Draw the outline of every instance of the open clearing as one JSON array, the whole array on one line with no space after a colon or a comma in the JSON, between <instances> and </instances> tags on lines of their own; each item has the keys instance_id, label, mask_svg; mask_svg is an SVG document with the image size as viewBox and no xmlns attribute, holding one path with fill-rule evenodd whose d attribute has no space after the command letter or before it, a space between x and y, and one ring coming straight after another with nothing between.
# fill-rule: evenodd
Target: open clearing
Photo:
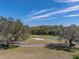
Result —
<instances>
[{"instance_id":1,"label":"open clearing","mask_svg":"<svg viewBox=\"0 0 79 59\"><path fill-rule=\"evenodd\" d=\"M55 36L43 35L30 35L26 41L25 44L43 44L56 43L64 43L64 40L57 40L57 37ZM36 40L38 37L40 40ZM35 37L36 39L34 39ZM43 40L43 39L44 39L45 40ZM24 43L24 42L23 41L23 43ZM42 39L42 40L41 40L41 39Z\"/></svg>"},{"instance_id":2,"label":"open clearing","mask_svg":"<svg viewBox=\"0 0 79 59\"><path fill-rule=\"evenodd\" d=\"M6 50L0 50L0 59L73 59L72 56L78 54L79 54L79 50L75 50L74 52L69 52L61 50L51 49L47 48L43 46L37 46L31 47L27 46L29 47L19 47ZM23 44L31 45L36 44L43 44L56 43L62 43L65 41L60 40L62 41L55 40L49 39L51 40L34 40L31 38L35 38L40 36L36 36L34 35L30 37L29 36L28 40L26 40ZM42 36L42 38L45 38L48 37L46 38L50 37L50 36ZM51 36L51 37L52 37L53 36Z\"/></svg>"},{"instance_id":3,"label":"open clearing","mask_svg":"<svg viewBox=\"0 0 79 59\"><path fill-rule=\"evenodd\" d=\"M72 57L74 54L78 54L79 52L77 51L73 52L69 52L58 50L54 50L56 49L51 50L47 48L41 47L28 47L26 48L22 47L18 47L20 48L16 48L3 51L5 50L1 50L0 53L0 59L72 59Z\"/></svg>"}]
</instances>

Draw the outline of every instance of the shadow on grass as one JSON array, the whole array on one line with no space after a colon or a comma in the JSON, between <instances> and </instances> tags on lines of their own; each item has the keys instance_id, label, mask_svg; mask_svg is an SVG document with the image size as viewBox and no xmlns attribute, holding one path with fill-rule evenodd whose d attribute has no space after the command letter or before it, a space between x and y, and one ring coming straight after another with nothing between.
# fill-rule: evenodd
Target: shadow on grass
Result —
<instances>
[{"instance_id":1,"label":"shadow on grass","mask_svg":"<svg viewBox=\"0 0 79 59\"><path fill-rule=\"evenodd\" d=\"M78 55L74 55L73 58L74 59L79 59L79 53Z\"/></svg>"},{"instance_id":2,"label":"shadow on grass","mask_svg":"<svg viewBox=\"0 0 79 59\"><path fill-rule=\"evenodd\" d=\"M49 43L51 44L46 45L46 48L52 49L61 50L69 52L75 52L71 49L73 48L68 47L63 44L59 43L53 44Z\"/></svg>"},{"instance_id":3,"label":"shadow on grass","mask_svg":"<svg viewBox=\"0 0 79 59\"><path fill-rule=\"evenodd\" d=\"M0 44L0 49L7 50L7 49L18 48L20 46L10 45L7 47L7 45L3 44Z\"/></svg>"}]
</instances>

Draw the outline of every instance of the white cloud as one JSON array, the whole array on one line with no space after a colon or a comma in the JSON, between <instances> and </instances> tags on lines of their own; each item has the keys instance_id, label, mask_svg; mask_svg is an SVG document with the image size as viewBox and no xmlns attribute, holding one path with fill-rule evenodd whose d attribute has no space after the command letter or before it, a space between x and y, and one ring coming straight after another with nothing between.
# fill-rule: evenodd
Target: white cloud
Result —
<instances>
[{"instance_id":1,"label":"white cloud","mask_svg":"<svg viewBox=\"0 0 79 59\"><path fill-rule=\"evenodd\" d=\"M74 5L76 6L73 6L66 8L65 9L54 12L53 12L49 14L54 14L65 13L74 11L79 10L79 5Z\"/></svg>"},{"instance_id":2,"label":"white cloud","mask_svg":"<svg viewBox=\"0 0 79 59\"><path fill-rule=\"evenodd\" d=\"M63 3L67 3L71 2L71 3L75 2L79 2L79 0L55 0L56 2Z\"/></svg>"},{"instance_id":3,"label":"white cloud","mask_svg":"<svg viewBox=\"0 0 79 59\"><path fill-rule=\"evenodd\" d=\"M49 14L44 14L42 15L34 16L33 15L31 19L39 19L49 17Z\"/></svg>"},{"instance_id":4,"label":"white cloud","mask_svg":"<svg viewBox=\"0 0 79 59\"><path fill-rule=\"evenodd\" d=\"M51 11L51 12L39 15L34 15L29 18L31 19L40 19L45 18L56 15L57 14L65 13L74 11L79 10L79 5L74 5L76 6L72 6L61 10L55 11Z\"/></svg>"},{"instance_id":5,"label":"white cloud","mask_svg":"<svg viewBox=\"0 0 79 59\"><path fill-rule=\"evenodd\" d=\"M79 14L74 14L72 15L68 15L64 17L74 17L79 16Z\"/></svg>"},{"instance_id":6,"label":"white cloud","mask_svg":"<svg viewBox=\"0 0 79 59\"><path fill-rule=\"evenodd\" d=\"M54 9L52 8L48 9L44 9L37 11L34 10L29 12L32 14L26 15L26 17L28 17L36 15L39 15L50 11Z\"/></svg>"}]
</instances>

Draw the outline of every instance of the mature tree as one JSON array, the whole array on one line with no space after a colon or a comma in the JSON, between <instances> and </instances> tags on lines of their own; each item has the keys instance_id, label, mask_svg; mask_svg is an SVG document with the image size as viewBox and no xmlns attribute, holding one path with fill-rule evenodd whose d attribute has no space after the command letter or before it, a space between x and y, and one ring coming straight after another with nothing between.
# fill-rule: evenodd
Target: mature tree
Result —
<instances>
[{"instance_id":1,"label":"mature tree","mask_svg":"<svg viewBox=\"0 0 79 59\"><path fill-rule=\"evenodd\" d=\"M27 35L27 30L28 26L24 25L20 20L15 20L11 18L8 18L0 17L0 37L3 37L1 39L6 41L6 44L8 48L9 44L14 37L15 42L16 41L18 40L22 40L26 39Z\"/></svg>"},{"instance_id":2,"label":"mature tree","mask_svg":"<svg viewBox=\"0 0 79 59\"><path fill-rule=\"evenodd\" d=\"M24 40L25 38L26 36L27 38L27 31L28 27L24 25L23 24L20 20L17 20L13 23L12 28L12 32L11 30L12 38L14 38L14 41L20 40Z\"/></svg>"},{"instance_id":3,"label":"mature tree","mask_svg":"<svg viewBox=\"0 0 79 59\"><path fill-rule=\"evenodd\" d=\"M1 21L0 24L0 29L1 35L3 38L3 40L5 40L7 44L7 48L9 44L8 39L10 37L8 37L10 33L9 30L11 26L10 27L11 23L7 18L5 18L1 17L0 20Z\"/></svg>"},{"instance_id":4,"label":"mature tree","mask_svg":"<svg viewBox=\"0 0 79 59\"><path fill-rule=\"evenodd\" d=\"M63 35L64 39L65 39L69 42L68 46L71 47L74 45L73 42L77 36L78 31L78 27L77 29L76 25L72 25L68 27L59 26L62 28L60 28L61 32L60 33L62 37Z\"/></svg>"}]
</instances>

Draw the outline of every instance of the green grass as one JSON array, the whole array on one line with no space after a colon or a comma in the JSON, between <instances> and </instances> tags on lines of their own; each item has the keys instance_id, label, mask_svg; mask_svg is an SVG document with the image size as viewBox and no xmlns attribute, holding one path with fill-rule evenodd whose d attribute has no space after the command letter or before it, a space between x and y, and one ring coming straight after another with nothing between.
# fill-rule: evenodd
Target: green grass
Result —
<instances>
[{"instance_id":1,"label":"green grass","mask_svg":"<svg viewBox=\"0 0 79 59\"><path fill-rule=\"evenodd\" d=\"M56 43L61 43L59 42L64 43L62 41L52 40L36 40L28 39L30 40L26 40L26 44L45 44Z\"/></svg>"},{"instance_id":2,"label":"green grass","mask_svg":"<svg viewBox=\"0 0 79 59\"><path fill-rule=\"evenodd\" d=\"M74 54L73 59L79 59L79 55L75 55Z\"/></svg>"},{"instance_id":3,"label":"green grass","mask_svg":"<svg viewBox=\"0 0 79 59\"><path fill-rule=\"evenodd\" d=\"M46 35L30 35L26 41L26 44L43 44L56 43L63 43L65 41L61 40L58 40L56 39L57 37ZM44 38L46 40L35 40L31 38Z\"/></svg>"},{"instance_id":4,"label":"green grass","mask_svg":"<svg viewBox=\"0 0 79 59\"><path fill-rule=\"evenodd\" d=\"M57 37L58 36L46 35L29 35L28 39L29 38L38 38L36 37L43 38L49 38L49 39Z\"/></svg>"}]
</instances>

